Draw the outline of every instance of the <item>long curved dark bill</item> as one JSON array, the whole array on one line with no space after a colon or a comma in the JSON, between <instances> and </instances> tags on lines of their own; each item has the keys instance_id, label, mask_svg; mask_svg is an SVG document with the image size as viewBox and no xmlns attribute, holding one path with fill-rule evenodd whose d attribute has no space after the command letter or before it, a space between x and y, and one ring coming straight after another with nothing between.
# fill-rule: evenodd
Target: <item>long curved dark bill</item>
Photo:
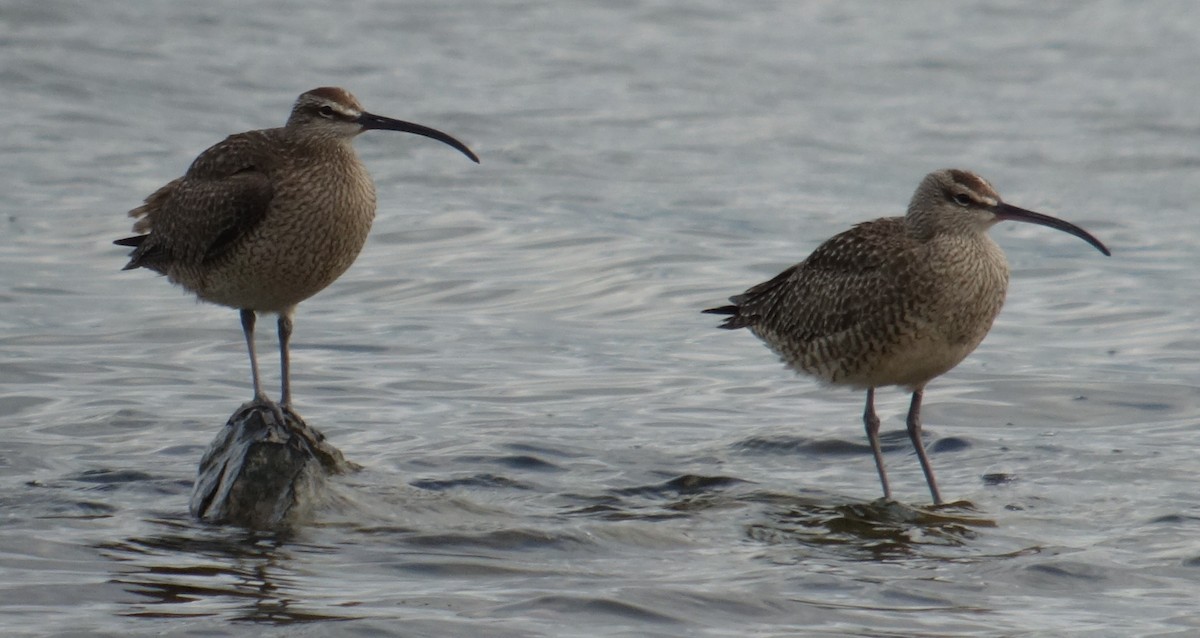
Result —
<instances>
[{"instance_id":1,"label":"long curved dark bill","mask_svg":"<svg viewBox=\"0 0 1200 638\"><path fill-rule=\"evenodd\" d=\"M1084 240L1107 256L1112 255L1106 246L1088 232L1077 226L1061 219L1024 209L1001 202L992 209L998 219L1026 222L1041 225L1059 230L1071 234Z\"/></svg>"},{"instance_id":2,"label":"long curved dark bill","mask_svg":"<svg viewBox=\"0 0 1200 638\"><path fill-rule=\"evenodd\" d=\"M464 144L448 134L432 128L417 124L363 112L357 121L365 129L390 130L404 132L423 136L440 141L457 149L477 164L481 160Z\"/></svg>"}]
</instances>

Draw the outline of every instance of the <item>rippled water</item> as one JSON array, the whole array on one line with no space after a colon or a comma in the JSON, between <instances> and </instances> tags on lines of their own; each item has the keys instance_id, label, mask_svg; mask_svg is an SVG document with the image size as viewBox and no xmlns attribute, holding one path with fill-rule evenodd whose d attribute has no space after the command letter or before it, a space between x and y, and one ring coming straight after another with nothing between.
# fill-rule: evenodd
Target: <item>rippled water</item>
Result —
<instances>
[{"instance_id":1,"label":"rippled water","mask_svg":"<svg viewBox=\"0 0 1200 638\"><path fill-rule=\"evenodd\" d=\"M1193 635L1200 626L1200 495L1195 486L1200 364L1197 238L1200 16L1186 2L978 3L439 2L196 4L186 8L130 2L22 2L0 8L6 133L0 140L0 616L7 635L283 633L416 636ZM437 144L375 132L357 143L379 186L380 214L364 255L338 283L300 307L293 363L297 409L365 470L336 485L337 498L315 525L284 536L200 526L186 516L188 491L203 449L250 390L236 312L195 302L145 271L120 272L126 211L226 133L281 124L296 93L326 83L351 88L370 110L447 129L482 155L479 167ZM1013 203L1072 219L1114 249L1107 260L1078 239L1033 226L1000 225L993 232L1014 265L1008 304L989 337L971 358L928 388L925 414L932 459L950 506L933 511L901 424L908 397L891 388L879 394L896 503L877 503L878 484L861 429L861 394L793 378L750 334L721 332L700 310L774 274L853 221L900 212L922 174L946 165L978 170Z\"/></svg>"}]
</instances>

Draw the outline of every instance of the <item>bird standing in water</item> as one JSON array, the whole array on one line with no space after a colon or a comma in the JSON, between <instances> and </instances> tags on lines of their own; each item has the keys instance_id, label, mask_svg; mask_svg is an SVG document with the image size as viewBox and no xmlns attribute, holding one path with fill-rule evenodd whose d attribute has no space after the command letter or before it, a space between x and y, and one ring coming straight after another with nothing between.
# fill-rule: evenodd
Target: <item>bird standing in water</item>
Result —
<instances>
[{"instance_id":1,"label":"bird standing in water","mask_svg":"<svg viewBox=\"0 0 1200 638\"><path fill-rule=\"evenodd\" d=\"M126 270L142 267L155 270L202 300L239 309L251 364L254 402L272 407L280 419L283 414L262 390L254 341L256 313L277 313L281 364L281 406L290 406L289 344L296 305L333 283L354 262L364 244L375 215L376 201L373 181L352 147L352 139L366 130L392 130L424 136L450 145L478 164L478 157L462 143L437 129L367 113L354 96L341 88L323 87L300 94L284 127L234 134L198 155L185 174L152 193L142 206L130 211L136 236L117 240L115 244L133 247Z\"/></svg>"},{"instance_id":2,"label":"bird standing in water","mask_svg":"<svg viewBox=\"0 0 1200 638\"><path fill-rule=\"evenodd\" d=\"M1005 299L1010 270L1003 252L986 232L999 221L1023 221L1061 230L1085 240L1107 256L1111 253L1099 240L1072 223L1004 203L989 182L966 170L946 169L928 174L916 189L905 216L883 218L861 223L821 244L808 258L771 279L729 299L733 304L703 311L728 316L720 328L748 328L778 354L789 367L830 384L866 389L864 424L886 499L892 498L879 442L880 421L874 410L874 389L884 386L901 386L913 392L906 425L935 504L943 502L921 438L920 405L928 382L953 368L978 346L988 332Z\"/></svg>"}]
</instances>

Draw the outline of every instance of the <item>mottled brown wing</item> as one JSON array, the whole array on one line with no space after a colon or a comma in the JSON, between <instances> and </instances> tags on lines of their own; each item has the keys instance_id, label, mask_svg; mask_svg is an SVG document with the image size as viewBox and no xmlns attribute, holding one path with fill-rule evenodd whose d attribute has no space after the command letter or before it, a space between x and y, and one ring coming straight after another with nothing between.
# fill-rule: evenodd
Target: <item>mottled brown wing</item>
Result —
<instances>
[{"instance_id":1,"label":"mottled brown wing","mask_svg":"<svg viewBox=\"0 0 1200 638\"><path fill-rule=\"evenodd\" d=\"M749 327L760 333L786 335L789 340L808 342L888 319L879 315L879 309L897 307L897 300L902 294L902 276L906 254L912 242L904 232L902 217L880 219L860 224L824 242L808 258L772 279L730 299L734 305L717 311L735 308L736 312L722 327Z\"/></svg>"},{"instance_id":2,"label":"mottled brown wing","mask_svg":"<svg viewBox=\"0 0 1200 638\"><path fill-rule=\"evenodd\" d=\"M269 146L263 138L270 131L255 131L231 136L199 155L185 175L161 188L146 199L144 205L129 213L138 220L134 227L135 232L149 232L148 235L118 240L118 245L136 245L127 268L146 267L162 272L172 264L198 264L218 258L265 218L274 192L267 172L274 159L258 150Z\"/></svg>"}]
</instances>

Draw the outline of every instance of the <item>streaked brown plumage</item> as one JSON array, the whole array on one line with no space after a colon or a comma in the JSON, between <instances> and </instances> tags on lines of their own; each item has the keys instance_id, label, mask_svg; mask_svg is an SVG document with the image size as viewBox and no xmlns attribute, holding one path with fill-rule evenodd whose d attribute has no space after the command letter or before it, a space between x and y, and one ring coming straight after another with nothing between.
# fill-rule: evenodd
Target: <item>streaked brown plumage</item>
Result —
<instances>
[{"instance_id":1,"label":"streaked brown plumage","mask_svg":"<svg viewBox=\"0 0 1200 638\"><path fill-rule=\"evenodd\" d=\"M184 174L151 194L143 205L131 211L137 236L117 240L115 244L134 247L125 269L145 267L163 274L201 299L240 310L251 363L255 401L270 404L260 382L253 336L256 312L278 313L282 379L281 405L290 404L288 345L296 305L325 288L350 267L363 247L374 218L376 203L373 182L351 145L353 138L368 129L393 130L417 134L447 143L478 163L478 158L465 145L446 134L427 127L367 113L347 90L322 86L299 96L284 127L234 134L200 154Z\"/></svg>"},{"instance_id":2,"label":"streaked brown plumage","mask_svg":"<svg viewBox=\"0 0 1200 638\"><path fill-rule=\"evenodd\" d=\"M806 260L730 299L733 305L705 310L710 313L730 315L720 327L728 329L748 328L781 356L787 366L827 383L867 389L864 422L886 499L891 496L878 439L879 421L873 408L874 388L901 385L914 393L906 424L935 503L942 500L922 443L919 410L925 384L960 363L985 337L1004 302L1009 274L1006 256L985 231L1002 220L1024 221L1052 227L1079 236L1108 256L1107 248L1087 232L1065 221L1007 205L987 181L968 171L946 169L926 175L914 194L906 215L863 222L821 244Z\"/></svg>"}]
</instances>

